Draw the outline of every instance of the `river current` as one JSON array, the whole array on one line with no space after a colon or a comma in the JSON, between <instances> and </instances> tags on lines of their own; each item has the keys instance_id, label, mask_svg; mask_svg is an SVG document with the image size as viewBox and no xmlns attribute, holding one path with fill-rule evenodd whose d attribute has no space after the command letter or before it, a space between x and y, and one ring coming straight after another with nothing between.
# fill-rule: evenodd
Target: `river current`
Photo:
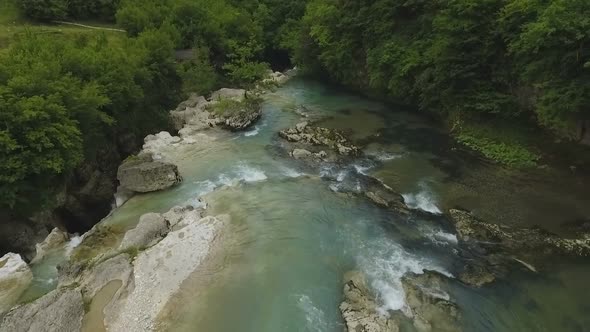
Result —
<instances>
[{"instance_id":1,"label":"river current","mask_svg":"<svg viewBox=\"0 0 590 332\"><path fill-rule=\"evenodd\" d=\"M113 213L104 222L123 229L133 228L141 214L162 211L205 195L210 215L229 214L231 218L226 245L204 275L183 285L182 296L169 307L170 316L162 318L172 331L241 331L264 332L291 331L342 331L344 327L338 307L342 299L342 276L354 268L364 272L383 312L404 308L404 295L400 280L404 274L435 270L452 278L463 262L457 255L457 240L443 214L448 208L461 207L488 221L513 225L539 225L556 233L568 233L562 223L590 217L590 197L581 178L566 173L548 176L544 173L510 171L476 159L456 149L446 134L414 113L345 93L320 83L297 78L265 97L263 118L247 132L225 134L205 149L183 152L178 165L185 182L172 190L135 197ZM551 269L537 273L516 269L509 277L478 289L468 287L453 279L451 296L461 309L463 327L468 331L586 331L590 326L590 306L586 300L590 275L590 262L582 260L553 262ZM277 131L296 125L302 118L294 111L303 105L311 118L320 116L319 126L343 129L349 132L353 140L364 143L364 156L344 165L326 164L316 168L307 167L282 154ZM371 174L401 193L409 207L431 213L406 216L379 208L361 197L344 193L363 189L358 174ZM55 254L34 266L35 284L24 297L33 298L55 286L55 265L62 255Z\"/></svg>"}]
</instances>

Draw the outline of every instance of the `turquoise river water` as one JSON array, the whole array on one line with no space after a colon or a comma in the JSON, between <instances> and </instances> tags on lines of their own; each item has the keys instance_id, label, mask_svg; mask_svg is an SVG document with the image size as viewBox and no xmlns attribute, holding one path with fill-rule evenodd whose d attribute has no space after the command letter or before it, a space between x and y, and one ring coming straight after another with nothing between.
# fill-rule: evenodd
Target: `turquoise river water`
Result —
<instances>
[{"instance_id":1,"label":"turquoise river water","mask_svg":"<svg viewBox=\"0 0 590 332\"><path fill-rule=\"evenodd\" d=\"M248 331L257 332L298 331L342 331L344 327L338 307L342 297L342 276L348 270L359 269L366 273L372 290L384 310L402 308L405 301L400 279L407 272L421 273L425 269L436 270L452 278L462 263L457 254L457 241L442 213L450 208L458 206L471 210L484 220L511 225L538 225L555 232L567 234L566 222L590 217L590 195L583 179L568 173L553 174L511 171L478 160L456 149L445 133L414 114L349 94L316 82L297 78L265 97L263 119L248 132L226 134L206 149L186 152L179 165L184 180L183 184L169 191L136 197L114 212L105 222L126 229L133 227L142 213L163 211L206 194L211 214L230 214L229 242L219 260L209 267L206 287L185 286L183 299L169 309L175 313L168 323L171 331ZM467 331L590 331L590 305L588 301L590 262L586 260L560 260L550 264L551 268L536 274L516 269L509 277L479 289L470 288L453 279L451 295L461 308L463 328ZM322 116L319 125L350 131L352 139L363 143L365 156L344 165L324 165L318 168L305 167L281 153L277 132L302 121L293 109L305 105L311 116ZM364 173L376 176L401 193L410 207L431 212L432 216L404 216L382 209L359 197L342 193L344 188L362 189L357 175ZM25 296L31 298L55 286L55 265L63 254L54 254L35 266L35 284Z\"/></svg>"}]
</instances>

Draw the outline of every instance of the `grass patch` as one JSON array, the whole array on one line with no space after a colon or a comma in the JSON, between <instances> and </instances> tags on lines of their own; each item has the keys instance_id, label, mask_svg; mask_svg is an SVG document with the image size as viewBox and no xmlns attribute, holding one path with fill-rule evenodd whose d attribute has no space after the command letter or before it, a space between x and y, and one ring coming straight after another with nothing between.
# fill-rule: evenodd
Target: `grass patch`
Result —
<instances>
[{"instance_id":1,"label":"grass patch","mask_svg":"<svg viewBox=\"0 0 590 332\"><path fill-rule=\"evenodd\" d=\"M520 168L535 167L541 158L540 150L535 145L534 138L540 136L532 130L533 129L499 121L467 121L463 120L455 123L453 130L453 135L457 141L473 150L477 151L487 158L507 166Z\"/></svg>"}]
</instances>

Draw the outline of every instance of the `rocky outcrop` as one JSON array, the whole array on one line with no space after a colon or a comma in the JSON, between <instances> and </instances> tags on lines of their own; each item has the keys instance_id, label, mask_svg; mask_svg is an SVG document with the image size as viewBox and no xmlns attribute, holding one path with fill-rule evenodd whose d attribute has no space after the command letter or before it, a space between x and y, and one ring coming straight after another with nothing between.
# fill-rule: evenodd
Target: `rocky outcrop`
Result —
<instances>
[{"instance_id":1,"label":"rocky outcrop","mask_svg":"<svg viewBox=\"0 0 590 332\"><path fill-rule=\"evenodd\" d=\"M250 127L260 119L262 115L262 109L258 106L251 108L246 106L241 109L229 115L222 116L223 121L221 122L224 127L230 130L234 131L238 131L246 129Z\"/></svg>"},{"instance_id":2,"label":"rocky outcrop","mask_svg":"<svg viewBox=\"0 0 590 332\"><path fill-rule=\"evenodd\" d=\"M480 286L493 281L498 277L504 276L509 270L510 265L518 263L530 270L536 270L533 266L526 262L535 261L544 256L551 255L562 255L586 257L590 255L590 234L582 234L577 238L570 239L561 237L538 228L527 228L509 227L490 223L480 220L467 211L453 209L449 211L450 220L455 228L461 245L465 250L464 255L469 255L468 262L459 276L463 282L475 286Z\"/></svg>"},{"instance_id":3,"label":"rocky outcrop","mask_svg":"<svg viewBox=\"0 0 590 332\"><path fill-rule=\"evenodd\" d=\"M380 332L400 331L400 327L407 326L408 323L413 325L419 331L460 331L460 312L458 306L451 300L450 296L445 290L446 286L445 277L433 271L427 271L423 274L410 274L403 277L402 282L405 294L405 300L406 304L403 310L391 312L384 312L380 310L378 304L368 289L364 275L359 271L351 271L344 276L344 299L340 306L341 312L349 332L365 331Z\"/></svg>"},{"instance_id":4,"label":"rocky outcrop","mask_svg":"<svg viewBox=\"0 0 590 332\"><path fill-rule=\"evenodd\" d=\"M127 159L120 167L117 174L117 178L124 189L135 192L143 193L163 190L171 187L181 182L182 178L179 173L176 165L166 162L149 160L149 158L137 157Z\"/></svg>"},{"instance_id":5,"label":"rocky outcrop","mask_svg":"<svg viewBox=\"0 0 590 332\"><path fill-rule=\"evenodd\" d=\"M208 103L208 101L202 96L192 93L187 100L180 103L176 109L170 112L170 117L172 121L173 125L176 130L181 130L184 126L201 112Z\"/></svg>"},{"instance_id":6,"label":"rocky outcrop","mask_svg":"<svg viewBox=\"0 0 590 332\"><path fill-rule=\"evenodd\" d=\"M133 263L133 278L126 290L128 295L104 309L109 330L116 331L144 331L157 330L156 323L157 317L180 288L181 283L198 269L210 252L223 227L229 221L221 217L209 217L201 218L199 210L187 210L183 217L176 226L176 230L172 231L163 239L155 245L146 250L139 253Z\"/></svg>"},{"instance_id":7,"label":"rocky outcrop","mask_svg":"<svg viewBox=\"0 0 590 332\"><path fill-rule=\"evenodd\" d=\"M240 89L235 89L223 88L213 93L208 101L202 96L193 95L185 102L181 103L177 109L170 112L171 119L181 138L185 139L196 132L219 126L229 130L236 131L243 130L249 127L259 120L262 114L262 111L259 104L254 103L248 97L246 90ZM226 112L224 110L216 111L217 107L221 107L226 104L230 106L233 110Z\"/></svg>"},{"instance_id":8,"label":"rocky outcrop","mask_svg":"<svg viewBox=\"0 0 590 332\"><path fill-rule=\"evenodd\" d=\"M358 271L350 271L344 277L345 282L343 290L344 294L344 299L340 306L340 310L346 324L347 331L352 332L395 332L399 331L399 323L384 314L379 313L377 304L371 296L366 283L364 275Z\"/></svg>"},{"instance_id":9,"label":"rocky outcrop","mask_svg":"<svg viewBox=\"0 0 590 332\"><path fill-rule=\"evenodd\" d=\"M33 278L32 272L26 262L25 263L19 254L9 253L0 258L0 314L11 308L31 282Z\"/></svg>"},{"instance_id":10,"label":"rocky outcrop","mask_svg":"<svg viewBox=\"0 0 590 332\"><path fill-rule=\"evenodd\" d=\"M227 216L211 217L203 217L200 209L188 205L174 208L163 214L152 213L143 215L135 228L127 232L119 248L108 250L97 255L70 262L59 268L59 284L57 289L33 302L15 308L6 314L0 328L0 332L27 331L81 331L84 314L84 303L89 304L108 285L116 282L121 285L110 294L111 298L102 310L106 329L110 331L144 331L157 330L156 322L158 316L179 290L182 283L202 265L220 238L224 226L228 224ZM14 265L9 262L0 267L0 271ZM0 294L8 287L4 288L0 277ZM93 241L92 234L84 241ZM0 304L10 303L1 298ZM29 269L21 260L23 269ZM18 280L25 280L22 274ZM103 236L95 232L96 236Z\"/></svg>"},{"instance_id":11,"label":"rocky outcrop","mask_svg":"<svg viewBox=\"0 0 590 332\"><path fill-rule=\"evenodd\" d=\"M313 146L325 146L344 156L356 156L360 154L360 149L350 142L341 131L334 129L311 126L308 122L301 122L294 127L279 132L280 137L290 142Z\"/></svg>"},{"instance_id":12,"label":"rocky outcrop","mask_svg":"<svg viewBox=\"0 0 590 332\"><path fill-rule=\"evenodd\" d=\"M402 280L402 284L404 289L407 308L407 313L418 331L444 331L455 332L461 330L459 322L461 315L458 307L455 303L451 301L450 296L445 290L445 277L434 271L426 271L422 274L412 274L404 276Z\"/></svg>"},{"instance_id":13,"label":"rocky outcrop","mask_svg":"<svg viewBox=\"0 0 590 332\"><path fill-rule=\"evenodd\" d=\"M138 224L134 229L127 231L120 245L119 250L123 251L131 248L140 249L149 247L160 241L164 237L169 233L169 224L165 218L161 215L156 213L149 213L141 216Z\"/></svg>"},{"instance_id":14,"label":"rocky outcrop","mask_svg":"<svg viewBox=\"0 0 590 332\"><path fill-rule=\"evenodd\" d=\"M470 213L462 210L455 209L448 211L457 232L459 240L469 244L476 244L486 248L490 251L505 251L517 253L555 254L578 256L590 256L590 234L582 234L577 238L572 239L562 238L556 235L538 228L520 228L503 226L489 223L479 220Z\"/></svg>"},{"instance_id":15,"label":"rocky outcrop","mask_svg":"<svg viewBox=\"0 0 590 332\"><path fill-rule=\"evenodd\" d=\"M81 330L84 313L84 303L80 290L66 287L62 287L57 289L35 301L16 308L7 313L0 325L0 332L32 331L39 332L76 332Z\"/></svg>"},{"instance_id":16,"label":"rocky outcrop","mask_svg":"<svg viewBox=\"0 0 590 332\"><path fill-rule=\"evenodd\" d=\"M55 227L51 232L45 239L44 241L36 245L36 255L32 262L36 262L40 260L44 257L46 253L50 251L58 248L64 244L65 242L69 240L69 234Z\"/></svg>"}]
</instances>

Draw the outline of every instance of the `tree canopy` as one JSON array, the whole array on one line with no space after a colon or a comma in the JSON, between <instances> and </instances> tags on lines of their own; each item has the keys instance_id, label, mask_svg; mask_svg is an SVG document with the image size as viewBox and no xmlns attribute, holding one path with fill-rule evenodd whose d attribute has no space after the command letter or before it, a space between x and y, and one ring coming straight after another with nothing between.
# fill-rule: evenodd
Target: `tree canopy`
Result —
<instances>
[{"instance_id":1,"label":"tree canopy","mask_svg":"<svg viewBox=\"0 0 590 332\"><path fill-rule=\"evenodd\" d=\"M458 113L468 116L490 116L506 118L533 117L537 123L561 135L570 136L573 122L582 119L590 119L590 39L590 2L582 0L484 0L480 1L460 0L433 1L423 0L378 0L360 1L332 0L311 0L307 6L299 31L299 37L291 47L295 61L314 72L320 68L333 80L362 90L419 105L421 109L446 115Z\"/></svg>"}]
</instances>

